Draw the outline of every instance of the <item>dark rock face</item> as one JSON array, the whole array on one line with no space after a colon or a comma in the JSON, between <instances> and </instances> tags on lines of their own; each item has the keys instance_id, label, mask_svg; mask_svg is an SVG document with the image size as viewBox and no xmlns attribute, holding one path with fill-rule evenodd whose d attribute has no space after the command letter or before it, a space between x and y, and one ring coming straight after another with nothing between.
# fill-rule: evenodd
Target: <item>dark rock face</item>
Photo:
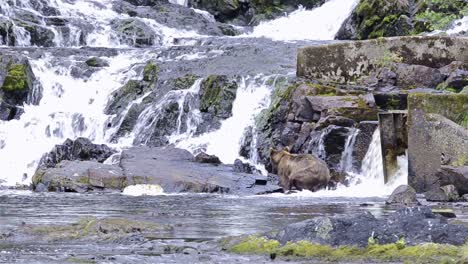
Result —
<instances>
[{"instance_id":1,"label":"dark rock face","mask_svg":"<svg viewBox=\"0 0 468 264\"><path fill-rule=\"evenodd\" d=\"M258 194L274 192L282 189L273 181L275 180L264 176L240 173L234 172L230 166L221 165L216 166L194 162L194 157L188 151L170 147L164 148L134 147L124 151L121 155L119 165L105 165L90 161L63 161L54 168L38 170L33 178L33 188L37 190L83 192L95 190L121 190L127 186L137 184L158 184L168 193L181 192L194 192L244 194Z\"/></svg>"},{"instance_id":2,"label":"dark rock face","mask_svg":"<svg viewBox=\"0 0 468 264\"><path fill-rule=\"evenodd\" d=\"M94 144L87 138L80 138L73 140L68 139L61 145L56 145L51 152L44 155L41 159L39 166L40 169L50 168L54 167L62 161L67 160L72 161L76 160L87 161L96 161L102 163L113 154L117 152L104 144L100 145Z\"/></svg>"},{"instance_id":3,"label":"dark rock face","mask_svg":"<svg viewBox=\"0 0 468 264\"><path fill-rule=\"evenodd\" d=\"M218 75L211 75L206 78L202 83L200 89L199 95L200 105L200 110L202 113L206 113L212 116L212 118L225 119L232 115L232 109L233 103L236 97L238 85L235 81L231 80L226 76Z\"/></svg>"},{"instance_id":4,"label":"dark rock face","mask_svg":"<svg viewBox=\"0 0 468 264\"><path fill-rule=\"evenodd\" d=\"M245 163L240 160L241 159L236 159L234 162L233 166L233 170L236 172L251 174L260 174L260 172L253 166L248 163Z\"/></svg>"},{"instance_id":5,"label":"dark rock face","mask_svg":"<svg viewBox=\"0 0 468 264\"><path fill-rule=\"evenodd\" d=\"M369 148L373 135L375 131L378 127L378 122L374 121L363 121L358 124L357 127L359 130L354 143L353 154L352 152L353 162L353 168L357 169L361 169L362 162Z\"/></svg>"},{"instance_id":6,"label":"dark rock face","mask_svg":"<svg viewBox=\"0 0 468 264\"><path fill-rule=\"evenodd\" d=\"M203 152L196 155L194 160L199 163L204 163L217 165L221 164L221 163L220 159L216 156L207 154Z\"/></svg>"},{"instance_id":7,"label":"dark rock face","mask_svg":"<svg viewBox=\"0 0 468 264\"><path fill-rule=\"evenodd\" d=\"M117 32L121 41L126 44L132 46L139 47L152 46L160 41L159 37L153 32L152 28L141 21L136 19L129 18L124 20L113 20L112 25L113 29Z\"/></svg>"},{"instance_id":8,"label":"dark rock face","mask_svg":"<svg viewBox=\"0 0 468 264\"><path fill-rule=\"evenodd\" d=\"M399 238L404 238L408 245L413 245L423 243L434 243L458 245L463 245L468 235L468 227L461 225L457 225L447 224L446 218L433 214L429 207L414 207L401 209L383 219L376 219L373 215L368 212L358 214L353 216L337 217L320 217L289 225L272 238L279 240L282 244L291 241L295 242L303 240L311 241L313 243L327 244L333 246L337 246L352 245L362 247L367 246L369 238L373 238L376 241L381 244L395 243Z\"/></svg>"},{"instance_id":9,"label":"dark rock face","mask_svg":"<svg viewBox=\"0 0 468 264\"><path fill-rule=\"evenodd\" d=\"M385 203L389 204L393 204L408 205L420 204L419 203L416 196L416 192L412 187L405 185L401 185L395 189Z\"/></svg>"},{"instance_id":10,"label":"dark rock face","mask_svg":"<svg viewBox=\"0 0 468 264\"><path fill-rule=\"evenodd\" d=\"M425 193L425 196L426 200L436 202L453 202L457 201L461 198L460 197L456 188L454 185L446 185L439 188L435 188Z\"/></svg>"},{"instance_id":11,"label":"dark rock face","mask_svg":"<svg viewBox=\"0 0 468 264\"><path fill-rule=\"evenodd\" d=\"M269 0L265 1L255 0L244 1L236 0L190 0L189 5L196 8L208 11L219 21L232 23L240 25L258 25L262 20L273 19L295 10L300 5L301 5L309 9L319 6L325 2L324 0L287 0L273 1Z\"/></svg>"}]
</instances>

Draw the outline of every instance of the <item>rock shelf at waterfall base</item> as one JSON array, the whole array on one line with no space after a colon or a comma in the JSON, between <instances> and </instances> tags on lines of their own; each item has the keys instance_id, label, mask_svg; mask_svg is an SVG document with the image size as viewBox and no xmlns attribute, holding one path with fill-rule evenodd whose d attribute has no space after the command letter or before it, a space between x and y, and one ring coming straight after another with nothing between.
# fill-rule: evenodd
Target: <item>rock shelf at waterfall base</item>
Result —
<instances>
[{"instance_id":1,"label":"rock shelf at waterfall base","mask_svg":"<svg viewBox=\"0 0 468 264\"><path fill-rule=\"evenodd\" d=\"M385 0L41 0L0 1L0 263L208 263L468 263L468 22L468 1L454 0L389 1Z\"/></svg>"}]
</instances>

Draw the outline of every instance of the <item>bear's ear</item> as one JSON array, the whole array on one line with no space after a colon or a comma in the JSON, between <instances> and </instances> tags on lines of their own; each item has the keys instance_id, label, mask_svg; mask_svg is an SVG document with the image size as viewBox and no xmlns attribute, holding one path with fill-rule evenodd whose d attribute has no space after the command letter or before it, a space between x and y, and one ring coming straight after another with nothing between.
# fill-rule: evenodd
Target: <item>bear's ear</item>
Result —
<instances>
[{"instance_id":1,"label":"bear's ear","mask_svg":"<svg viewBox=\"0 0 468 264\"><path fill-rule=\"evenodd\" d=\"M283 150L287 152L290 152L290 147L288 146L283 149Z\"/></svg>"}]
</instances>

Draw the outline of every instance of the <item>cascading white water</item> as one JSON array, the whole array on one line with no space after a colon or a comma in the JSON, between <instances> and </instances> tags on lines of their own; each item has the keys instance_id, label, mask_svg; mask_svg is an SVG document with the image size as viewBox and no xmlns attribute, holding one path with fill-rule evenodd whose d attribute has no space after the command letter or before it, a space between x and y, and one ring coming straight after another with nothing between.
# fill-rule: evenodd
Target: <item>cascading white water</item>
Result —
<instances>
[{"instance_id":1,"label":"cascading white water","mask_svg":"<svg viewBox=\"0 0 468 264\"><path fill-rule=\"evenodd\" d=\"M340 162L341 172L354 172L353 163L353 152L356 139L356 138L359 133L359 129L353 128L351 128L351 130L350 135L349 135L345 144L345 148L342 154L341 163Z\"/></svg>"},{"instance_id":2,"label":"cascading white water","mask_svg":"<svg viewBox=\"0 0 468 264\"><path fill-rule=\"evenodd\" d=\"M332 40L335 36L344 21L350 14L355 7L359 2L359 0L330 0L321 6L312 10L308 10L301 8L285 17L262 23L256 27L249 36L254 37L265 37L277 40Z\"/></svg>"},{"instance_id":3,"label":"cascading white water","mask_svg":"<svg viewBox=\"0 0 468 264\"><path fill-rule=\"evenodd\" d=\"M216 131L207 133L197 137L177 138L177 147L184 148L189 150L194 153L203 149L209 154L218 156L223 163L232 164L235 159L239 158L239 152L242 138L247 127L255 125L255 118L261 111L269 106L270 102L270 95L273 84L267 84L270 79L275 77L266 77L260 78L243 78L239 83L239 87L237 91L237 95L233 105L232 114L233 116L222 122L220 129Z\"/></svg>"},{"instance_id":4,"label":"cascading white water","mask_svg":"<svg viewBox=\"0 0 468 264\"><path fill-rule=\"evenodd\" d=\"M457 34L463 32L468 32L468 16L464 16L464 17L458 20L457 20L453 23L453 27L446 31L446 33L450 35Z\"/></svg>"},{"instance_id":5,"label":"cascading white water","mask_svg":"<svg viewBox=\"0 0 468 264\"><path fill-rule=\"evenodd\" d=\"M112 91L122 86L125 81L138 75L136 71L130 70L133 63L144 61L144 55L137 52L130 52L108 59L110 66L102 69L95 73L88 80L72 78L69 68L58 66L54 66L50 55L35 61L31 61L33 71L43 87L43 95L39 105L25 105L23 114L19 120L0 121L0 142L4 142L0 148L0 157L2 172L0 179L4 185L28 184L41 156L50 150L56 144L61 144L67 138L87 137L98 143L107 143L105 125L109 116L104 115L103 110Z\"/></svg>"},{"instance_id":6,"label":"cascading white water","mask_svg":"<svg viewBox=\"0 0 468 264\"><path fill-rule=\"evenodd\" d=\"M362 163L361 169L359 173L355 173L348 171L351 180L350 181L349 188L340 184L336 190L322 190L317 192L303 191L290 195L297 196L328 197L380 197L389 195L397 187L403 184L407 184L408 166L408 160L406 154L397 158L398 170L395 175L392 176L393 181L386 184L384 182L382 155L379 128L374 133L368 150Z\"/></svg>"}]
</instances>

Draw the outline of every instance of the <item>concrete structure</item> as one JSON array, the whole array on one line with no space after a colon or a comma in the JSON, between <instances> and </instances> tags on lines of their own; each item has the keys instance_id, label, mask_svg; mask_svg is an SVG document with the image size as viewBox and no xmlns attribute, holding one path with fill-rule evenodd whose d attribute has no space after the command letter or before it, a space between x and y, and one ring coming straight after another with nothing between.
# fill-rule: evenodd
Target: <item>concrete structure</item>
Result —
<instances>
[{"instance_id":1,"label":"concrete structure","mask_svg":"<svg viewBox=\"0 0 468 264\"><path fill-rule=\"evenodd\" d=\"M411 37L404 37L384 38L362 41L344 42L326 45L305 47L298 50L297 63L297 76L313 79L318 79L327 82L350 83L359 82L360 77L369 75L374 69L381 68L396 62L425 66L435 68L439 68L447 65L454 61L468 61L468 38L460 38L433 36L413 36Z\"/></svg>"},{"instance_id":2,"label":"concrete structure","mask_svg":"<svg viewBox=\"0 0 468 264\"><path fill-rule=\"evenodd\" d=\"M389 111L391 112L379 113L379 121L381 141L382 154L384 173L384 178L385 184L391 180L391 176L395 174L398 170L397 157L405 154L408 147L407 124L407 111Z\"/></svg>"}]
</instances>

